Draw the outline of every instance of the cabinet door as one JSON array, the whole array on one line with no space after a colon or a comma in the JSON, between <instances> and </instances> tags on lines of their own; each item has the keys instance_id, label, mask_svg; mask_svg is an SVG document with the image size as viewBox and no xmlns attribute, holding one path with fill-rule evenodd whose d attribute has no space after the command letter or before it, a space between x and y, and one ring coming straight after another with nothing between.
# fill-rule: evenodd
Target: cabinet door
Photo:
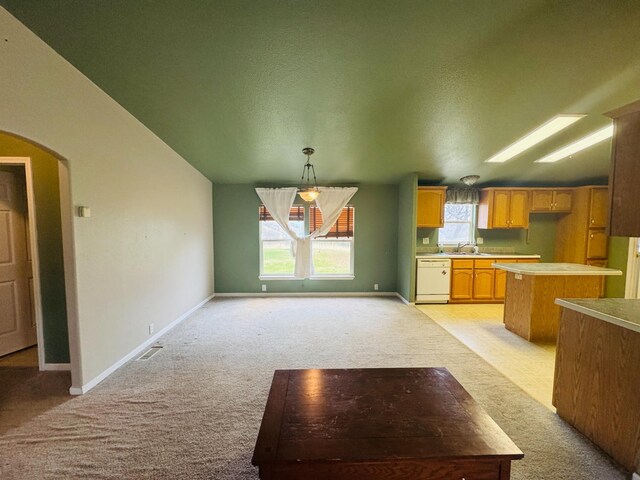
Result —
<instances>
[{"instance_id":1,"label":"cabinet door","mask_svg":"<svg viewBox=\"0 0 640 480\"><path fill-rule=\"evenodd\" d=\"M589 228L604 228L607 226L608 214L608 189L603 187L604 188L595 188L591 189L590 200L590 209Z\"/></svg>"},{"instance_id":2,"label":"cabinet door","mask_svg":"<svg viewBox=\"0 0 640 480\"><path fill-rule=\"evenodd\" d=\"M554 196L552 190L533 190L531 196L531 212L546 212L551 211L554 201Z\"/></svg>"},{"instance_id":3,"label":"cabinet door","mask_svg":"<svg viewBox=\"0 0 640 480\"><path fill-rule=\"evenodd\" d=\"M524 190L515 190L511 192L510 199L510 209L509 228L527 228L529 224L529 198L528 191Z\"/></svg>"},{"instance_id":4,"label":"cabinet door","mask_svg":"<svg viewBox=\"0 0 640 480\"><path fill-rule=\"evenodd\" d=\"M458 300L468 300L472 298L473 276L473 269L453 269L452 274L451 299Z\"/></svg>"},{"instance_id":5,"label":"cabinet door","mask_svg":"<svg viewBox=\"0 0 640 480\"><path fill-rule=\"evenodd\" d=\"M572 208L572 191L568 189L566 190L558 190L554 191L553 200L553 205L552 207L553 211L562 212L570 212Z\"/></svg>"},{"instance_id":6,"label":"cabinet door","mask_svg":"<svg viewBox=\"0 0 640 480\"><path fill-rule=\"evenodd\" d=\"M445 189L418 189L417 210L417 226L422 228L426 227L435 228L441 228L444 224L444 212L443 212L445 196Z\"/></svg>"},{"instance_id":7,"label":"cabinet door","mask_svg":"<svg viewBox=\"0 0 640 480\"><path fill-rule=\"evenodd\" d=\"M494 269L474 269L473 294L473 298L479 300L493 300L494 280Z\"/></svg>"},{"instance_id":8,"label":"cabinet door","mask_svg":"<svg viewBox=\"0 0 640 480\"><path fill-rule=\"evenodd\" d=\"M509 228L509 215L510 193L509 191L493 191L493 211L492 215L493 223L493 228Z\"/></svg>"},{"instance_id":9,"label":"cabinet door","mask_svg":"<svg viewBox=\"0 0 640 480\"><path fill-rule=\"evenodd\" d=\"M494 277L494 290L493 295L495 300L503 300L505 297L507 272L503 270L496 269Z\"/></svg>"},{"instance_id":10,"label":"cabinet door","mask_svg":"<svg viewBox=\"0 0 640 480\"><path fill-rule=\"evenodd\" d=\"M608 238L604 229L589 229L587 241L587 259L603 259L607 257Z\"/></svg>"}]
</instances>

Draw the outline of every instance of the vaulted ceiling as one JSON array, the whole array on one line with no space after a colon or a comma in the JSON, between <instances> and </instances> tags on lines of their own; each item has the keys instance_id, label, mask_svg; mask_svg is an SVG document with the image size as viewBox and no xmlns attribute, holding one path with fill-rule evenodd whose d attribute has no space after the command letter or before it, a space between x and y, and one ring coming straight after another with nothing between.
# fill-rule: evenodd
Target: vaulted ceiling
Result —
<instances>
[{"instance_id":1,"label":"vaulted ceiling","mask_svg":"<svg viewBox=\"0 0 640 480\"><path fill-rule=\"evenodd\" d=\"M636 1L412 0L248 0L0 0L3 6L215 183L297 183L305 159L300 150L307 145L317 149L313 159L320 184L347 182L395 182L408 172L418 172L423 180L452 183L465 174L480 174L482 183L573 184L607 176L610 145L608 141L554 164L533 164L536 159L609 123L602 113L640 98L640 4ZM587 117L505 164L488 164L483 161L559 113L585 113Z\"/></svg>"}]
</instances>

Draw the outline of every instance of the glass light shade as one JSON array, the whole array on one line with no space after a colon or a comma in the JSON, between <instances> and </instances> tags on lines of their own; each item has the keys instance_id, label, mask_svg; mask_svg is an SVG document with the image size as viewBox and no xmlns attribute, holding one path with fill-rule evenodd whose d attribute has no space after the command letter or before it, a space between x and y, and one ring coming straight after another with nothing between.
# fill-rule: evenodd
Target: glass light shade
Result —
<instances>
[{"instance_id":1,"label":"glass light shade","mask_svg":"<svg viewBox=\"0 0 640 480\"><path fill-rule=\"evenodd\" d=\"M311 202L315 200L318 196L319 195L319 191L317 189L313 188L309 188L309 189L300 190L298 193L301 198L305 201L307 202Z\"/></svg>"}]
</instances>

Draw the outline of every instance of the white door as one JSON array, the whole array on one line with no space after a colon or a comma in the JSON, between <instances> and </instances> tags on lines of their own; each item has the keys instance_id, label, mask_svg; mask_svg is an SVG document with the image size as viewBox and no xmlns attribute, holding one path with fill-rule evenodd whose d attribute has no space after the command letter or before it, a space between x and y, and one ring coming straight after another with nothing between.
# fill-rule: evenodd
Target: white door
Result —
<instances>
[{"instance_id":1,"label":"white door","mask_svg":"<svg viewBox=\"0 0 640 480\"><path fill-rule=\"evenodd\" d=\"M29 250L27 204L24 177L9 171L0 171L0 356L31 346L36 344L36 329L32 307L31 295L32 269Z\"/></svg>"}]
</instances>

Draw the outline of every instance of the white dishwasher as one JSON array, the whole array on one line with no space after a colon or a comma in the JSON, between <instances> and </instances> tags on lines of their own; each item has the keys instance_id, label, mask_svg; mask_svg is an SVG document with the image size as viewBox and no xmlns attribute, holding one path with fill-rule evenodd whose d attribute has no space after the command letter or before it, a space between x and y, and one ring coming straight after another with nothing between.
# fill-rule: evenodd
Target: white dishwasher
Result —
<instances>
[{"instance_id":1,"label":"white dishwasher","mask_svg":"<svg viewBox=\"0 0 640 480\"><path fill-rule=\"evenodd\" d=\"M416 297L416 303L448 303L450 295L451 259L419 258L417 262Z\"/></svg>"}]
</instances>

